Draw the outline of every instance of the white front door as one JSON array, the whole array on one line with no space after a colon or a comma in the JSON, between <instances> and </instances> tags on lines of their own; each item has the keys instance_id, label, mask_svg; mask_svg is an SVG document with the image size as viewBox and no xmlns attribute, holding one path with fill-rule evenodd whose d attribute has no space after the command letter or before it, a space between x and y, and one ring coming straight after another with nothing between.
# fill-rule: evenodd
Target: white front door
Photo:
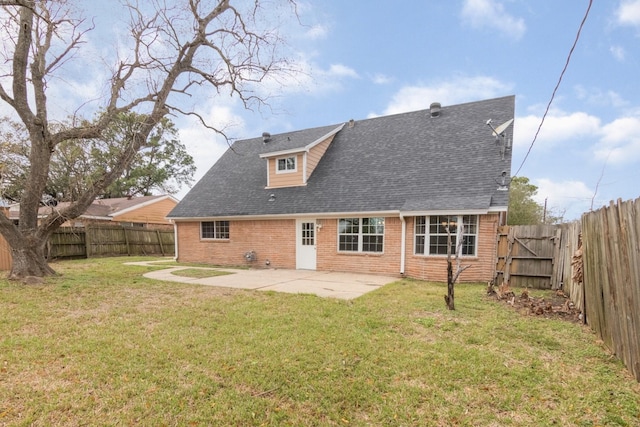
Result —
<instances>
[{"instance_id":1,"label":"white front door","mask_svg":"<svg viewBox=\"0 0 640 427\"><path fill-rule=\"evenodd\" d=\"M296 269L316 270L316 233L315 220L311 219L298 219L296 222Z\"/></svg>"}]
</instances>

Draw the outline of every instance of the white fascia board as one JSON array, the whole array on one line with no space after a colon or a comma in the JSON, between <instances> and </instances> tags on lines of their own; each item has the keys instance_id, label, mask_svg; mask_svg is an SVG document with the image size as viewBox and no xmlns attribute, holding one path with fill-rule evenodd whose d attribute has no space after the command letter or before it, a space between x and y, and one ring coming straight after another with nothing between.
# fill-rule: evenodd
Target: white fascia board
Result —
<instances>
[{"instance_id":1,"label":"white fascia board","mask_svg":"<svg viewBox=\"0 0 640 427\"><path fill-rule=\"evenodd\" d=\"M333 135L340 131L344 127L344 123L333 130L322 136L311 143L303 147L273 152L265 153L259 155L260 158L266 158L277 157L291 154L295 154L308 152L314 147L328 138Z\"/></svg>"},{"instance_id":2,"label":"white fascia board","mask_svg":"<svg viewBox=\"0 0 640 427\"><path fill-rule=\"evenodd\" d=\"M342 130L345 124L343 122L343 124L339 126L333 130L322 136L310 144L306 146L306 151L308 152L314 147L324 141L331 136L335 135L337 133L341 130Z\"/></svg>"},{"instance_id":3,"label":"white fascia board","mask_svg":"<svg viewBox=\"0 0 640 427\"><path fill-rule=\"evenodd\" d=\"M506 206L495 206L489 208L488 213L501 212L506 212L508 211L508 207Z\"/></svg>"},{"instance_id":4,"label":"white fascia board","mask_svg":"<svg viewBox=\"0 0 640 427\"><path fill-rule=\"evenodd\" d=\"M371 217L399 217L401 212L397 211L381 211L359 212L341 212L319 213L305 213L287 214L265 215L222 216L216 217L173 217L167 218L176 222L195 222L221 220L259 220L282 219L311 218L323 219L324 218L348 218Z\"/></svg>"},{"instance_id":5,"label":"white fascia board","mask_svg":"<svg viewBox=\"0 0 640 427\"><path fill-rule=\"evenodd\" d=\"M436 210L414 211L402 211L401 214L403 217L424 216L447 215L483 215L489 213L489 209L461 209L459 210Z\"/></svg>"}]
</instances>

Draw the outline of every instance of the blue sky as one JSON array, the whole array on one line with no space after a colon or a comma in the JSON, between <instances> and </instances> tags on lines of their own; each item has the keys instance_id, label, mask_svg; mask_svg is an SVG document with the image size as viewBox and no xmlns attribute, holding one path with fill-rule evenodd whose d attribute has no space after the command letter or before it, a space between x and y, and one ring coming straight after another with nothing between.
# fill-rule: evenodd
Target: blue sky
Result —
<instances>
[{"instance_id":1,"label":"blue sky","mask_svg":"<svg viewBox=\"0 0 640 427\"><path fill-rule=\"evenodd\" d=\"M406 0L394 2L375 0L298 0L299 21L282 19L282 34L288 42L285 52L303 72L281 86L262 87L273 96L270 109L247 111L233 97L204 93L194 98L190 106L236 139L253 138L265 131L276 133L428 108L435 100L444 106L515 94L516 98L512 171L527 177L539 187L538 202L546 200L550 209L572 220L591 208L598 208L617 198L632 199L640 196L640 99L640 0L594 1L579 41L549 113L527 160L522 164L563 67L590 1L586 0L472 0L450 1ZM97 2L86 0L85 16L95 18L96 30L87 34L81 57L92 59L82 75L69 73L51 84L50 110L62 116L76 110L68 105L74 98L97 99L103 94L108 75L102 62L94 58L108 58L121 43L124 25L118 23L121 7L113 7L116 1ZM182 140L197 163L197 181L227 148L227 143L191 118L174 117ZM271 10L272 18L278 19L280 10ZM189 189L184 187L176 197L181 198Z\"/></svg>"},{"instance_id":2,"label":"blue sky","mask_svg":"<svg viewBox=\"0 0 640 427\"><path fill-rule=\"evenodd\" d=\"M427 108L433 100L449 105L514 94L517 98L512 172L522 166L519 175L528 177L540 188L536 199L567 219L577 219L583 212L601 207L618 198L631 199L640 196L640 50L640 1L594 1L569 65L541 131L526 161L522 164L564 65L588 6L589 1L524 0L406 1L401 2L324 0L304 3L300 10L303 28L297 28L291 47L310 75L303 83L294 85L273 102L276 112L249 113L239 110L237 105L223 105L212 100L212 115L228 118L236 124L233 134L239 138L255 137L266 131L274 133ZM201 176L226 147L222 141L217 141L212 151L210 142L193 143ZM198 130L184 128L185 142Z\"/></svg>"}]
</instances>

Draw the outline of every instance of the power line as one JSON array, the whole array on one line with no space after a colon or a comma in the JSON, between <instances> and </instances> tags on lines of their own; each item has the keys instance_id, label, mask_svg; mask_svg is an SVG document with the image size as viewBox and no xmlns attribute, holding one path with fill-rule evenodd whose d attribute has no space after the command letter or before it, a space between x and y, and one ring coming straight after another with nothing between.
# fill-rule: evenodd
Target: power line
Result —
<instances>
[{"instance_id":1,"label":"power line","mask_svg":"<svg viewBox=\"0 0 640 427\"><path fill-rule=\"evenodd\" d=\"M586 11L577 32L576 37L567 57L566 62L557 82L540 123L529 148L521 164L512 178L518 175L532 150L540 132L555 96L570 62L571 57L580 37L581 32L589 14L593 0L590 0Z\"/></svg>"}]
</instances>

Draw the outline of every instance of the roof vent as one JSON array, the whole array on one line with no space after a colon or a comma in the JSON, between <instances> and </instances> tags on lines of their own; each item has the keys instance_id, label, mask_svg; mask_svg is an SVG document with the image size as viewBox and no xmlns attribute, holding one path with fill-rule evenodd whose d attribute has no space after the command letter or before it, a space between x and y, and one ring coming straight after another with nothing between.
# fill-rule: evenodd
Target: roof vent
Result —
<instances>
[{"instance_id":1,"label":"roof vent","mask_svg":"<svg viewBox=\"0 0 640 427\"><path fill-rule=\"evenodd\" d=\"M263 143L265 143L265 144L270 141L271 137L271 134L267 132L264 132L262 133Z\"/></svg>"},{"instance_id":2,"label":"roof vent","mask_svg":"<svg viewBox=\"0 0 640 427\"><path fill-rule=\"evenodd\" d=\"M441 104L438 102L432 102L430 106L430 114L431 118L435 118L440 116L441 110Z\"/></svg>"},{"instance_id":3,"label":"roof vent","mask_svg":"<svg viewBox=\"0 0 640 427\"><path fill-rule=\"evenodd\" d=\"M350 119L349 122L348 126L349 128L353 128L355 124L355 123L354 119Z\"/></svg>"}]
</instances>

